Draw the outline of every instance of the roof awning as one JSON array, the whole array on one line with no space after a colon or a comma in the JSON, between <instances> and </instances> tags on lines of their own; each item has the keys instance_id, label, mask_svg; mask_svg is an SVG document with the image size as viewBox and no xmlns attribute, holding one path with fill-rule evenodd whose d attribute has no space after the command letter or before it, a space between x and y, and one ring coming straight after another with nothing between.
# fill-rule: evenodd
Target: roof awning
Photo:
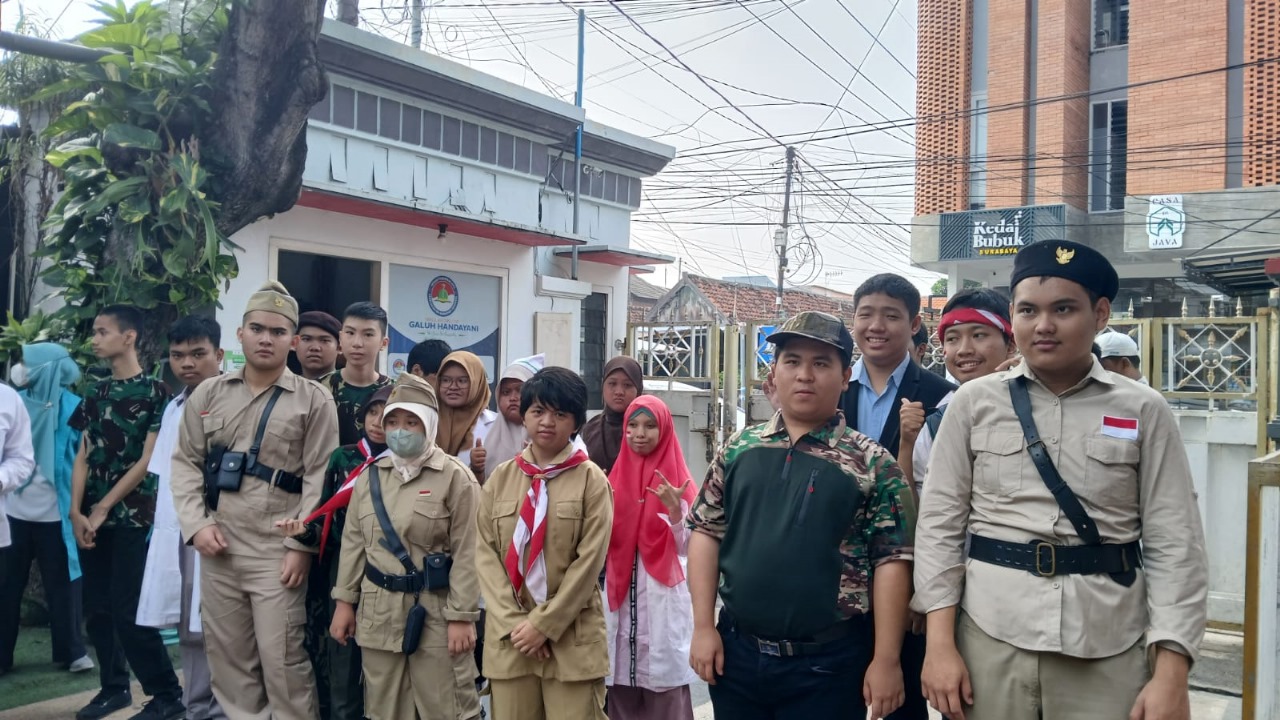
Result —
<instances>
[{"instance_id":1,"label":"roof awning","mask_svg":"<svg viewBox=\"0 0 1280 720\"><path fill-rule=\"evenodd\" d=\"M370 199L304 188L297 203L298 206L314 208L333 212L437 230L444 225L449 233L456 233L530 247L545 247L574 245L580 241L531 228L477 220L436 210L428 210L380 202Z\"/></svg>"},{"instance_id":2,"label":"roof awning","mask_svg":"<svg viewBox=\"0 0 1280 720\"><path fill-rule=\"evenodd\" d=\"M1265 293L1275 286L1266 273L1264 266L1267 261L1280 258L1280 248L1243 248L1190 256L1182 260L1183 268L1189 278L1208 285L1225 294L1232 296L1240 296Z\"/></svg>"},{"instance_id":3,"label":"roof awning","mask_svg":"<svg viewBox=\"0 0 1280 720\"><path fill-rule=\"evenodd\" d=\"M649 265L634 265L629 268L630 275L653 274L656 270L653 266Z\"/></svg>"},{"instance_id":4,"label":"roof awning","mask_svg":"<svg viewBox=\"0 0 1280 720\"><path fill-rule=\"evenodd\" d=\"M600 244L602 245L582 245L577 248L578 257L581 261L624 267L631 267L673 263L675 259L669 256L633 249ZM554 251L558 257L570 257L573 253L573 248L567 248Z\"/></svg>"}]
</instances>

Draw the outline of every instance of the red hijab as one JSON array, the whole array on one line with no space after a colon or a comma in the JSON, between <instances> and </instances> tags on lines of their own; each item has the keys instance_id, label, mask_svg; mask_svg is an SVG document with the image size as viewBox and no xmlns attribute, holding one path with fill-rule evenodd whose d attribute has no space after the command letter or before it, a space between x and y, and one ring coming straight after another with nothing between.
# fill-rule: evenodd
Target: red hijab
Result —
<instances>
[{"instance_id":1,"label":"red hijab","mask_svg":"<svg viewBox=\"0 0 1280 720\"><path fill-rule=\"evenodd\" d=\"M637 411L646 411L657 421L659 435L657 446L649 455L642 457L634 452L624 438L616 461L609 475L614 491L615 513L606 566L606 587L610 610L616 610L628 594L637 552L645 570L657 581L670 588L685 579L665 506L651 490L663 486L659 471L675 488L684 485L683 498L691 507L696 494L690 473L675 435L671 412L662 400L654 396L641 395L634 400L623 415L628 422Z\"/></svg>"}]
</instances>

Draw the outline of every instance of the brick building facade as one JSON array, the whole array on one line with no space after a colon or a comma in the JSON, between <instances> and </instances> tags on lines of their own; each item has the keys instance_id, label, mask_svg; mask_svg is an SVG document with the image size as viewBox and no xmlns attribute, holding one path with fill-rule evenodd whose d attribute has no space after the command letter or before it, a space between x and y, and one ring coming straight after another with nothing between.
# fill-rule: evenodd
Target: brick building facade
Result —
<instances>
[{"instance_id":1,"label":"brick building facade","mask_svg":"<svg viewBox=\"0 0 1280 720\"><path fill-rule=\"evenodd\" d=\"M1193 311L1215 293L1251 298L1265 292L1265 278L1252 270L1280 249L1280 167L1275 146L1280 118L1280 0L1145 0L1130 7L1130 0L919 0L915 212L911 257L917 265L949 275L951 288L973 279L998 288L1005 283L1015 250L1030 242L1067 238L1095 246L1114 261L1122 277L1121 309L1132 303L1137 314L1154 314L1187 298Z\"/></svg>"}]
</instances>

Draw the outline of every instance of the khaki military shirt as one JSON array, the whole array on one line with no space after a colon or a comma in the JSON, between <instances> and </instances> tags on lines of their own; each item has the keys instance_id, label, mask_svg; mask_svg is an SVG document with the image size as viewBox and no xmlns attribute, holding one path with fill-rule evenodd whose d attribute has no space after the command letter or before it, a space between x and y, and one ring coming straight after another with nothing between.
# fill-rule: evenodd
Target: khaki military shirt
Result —
<instances>
[{"instance_id":1,"label":"khaki military shirt","mask_svg":"<svg viewBox=\"0 0 1280 720\"><path fill-rule=\"evenodd\" d=\"M281 557L286 549L317 551L282 536L274 525L279 519L304 518L319 505L329 456L337 446L337 418L333 400L323 387L286 370L272 386L253 396L241 370L205 380L194 390L184 407L177 446L172 461L172 490L184 540L190 542L199 530L217 523L228 544L227 554ZM245 474L239 492L221 492L218 511L209 510L204 499L203 467L209 449L220 444L235 452L249 451L263 411L275 387L284 388L269 418L258 461L272 468L303 477L302 493L290 494L254 476Z\"/></svg>"},{"instance_id":2,"label":"khaki military shirt","mask_svg":"<svg viewBox=\"0 0 1280 720\"><path fill-rule=\"evenodd\" d=\"M610 673L602 599L598 579L606 558L612 528L613 508L612 488L604 472L590 460L547 481L548 505L544 551L547 579L547 602L537 605L524 587L518 604L503 561L513 538L519 510L532 482L512 461L500 465L483 486L478 519L477 568L486 605L484 664L485 676L497 679L511 679L531 675L571 682L604 678ZM550 640L552 659L543 661L523 655L510 643L509 634L525 619ZM553 462L563 462L575 448L570 445ZM533 461L526 448L524 458Z\"/></svg>"},{"instance_id":3,"label":"khaki military shirt","mask_svg":"<svg viewBox=\"0 0 1280 720\"><path fill-rule=\"evenodd\" d=\"M419 603L428 611L422 648L447 647L447 621L478 622L479 587L475 569L476 506L480 488L469 468L437 447L416 476L407 480L394 467L390 456L376 462L385 507L392 524L416 566L422 569L424 556L436 553L450 554L453 559L448 588L419 594ZM356 480L343 533L337 581L331 595L334 599L357 605L356 639L360 647L401 652L405 620L414 602L414 595L380 588L364 577L366 562L388 575L404 575L407 571L400 561L380 543L385 537L375 513L369 481L369 469Z\"/></svg>"},{"instance_id":4,"label":"khaki military shirt","mask_svg":"<svg viewBox=\"0 0 1280 720\"><path fill-rule=\"evenodd\" d=\"M935 439L916 532L914 609L927 612L959 604L987 634L1020 648L1094 659L1119 654L1144 637L1194 658L1206 627L1207 567L1204 537L1189 465L1173 415L1162 396L1150 388L1105 371L1096 360L1090 373L1078 384L1057 397L1038 381L1026 364L964 384L951 402ZM1020 543L1036 540L1075 546L1083 543L1041 479L1031 458L1009 396L1008 383L1018 376L1027 376L1035 423L1054 464L1096 524L1104 543L1142 542L1144 566L1127 588L1105 574L1040 577L1026 571L965 559L966 533ZM1119 420L1136 420L1137 431L1121 429Z\"/></svg>"}]
</instances>

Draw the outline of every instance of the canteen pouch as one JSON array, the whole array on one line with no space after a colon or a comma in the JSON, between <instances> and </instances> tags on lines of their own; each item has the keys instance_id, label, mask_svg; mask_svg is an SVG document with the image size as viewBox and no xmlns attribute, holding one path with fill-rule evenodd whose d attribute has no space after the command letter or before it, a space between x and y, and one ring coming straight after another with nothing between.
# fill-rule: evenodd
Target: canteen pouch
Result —
<instances>
[{"instance_id":1,"label":"canteen pouch","mask_svg":"<svg viewBox=\"0 0 1280 720\"><path fill-rule=\"evenodd\" d=\"M449 587L449 578L453 561L451 555L444 553L435 553L424 556L424 565L425 586L428 591L442 590Z\"/></svg>"},{"instance_id":2,"label":"canteen pouch","mask_svg":"<svg viewBox=\"0 0 1280 720\"><path fill-rule=\"evenodd\" d=\"M244 452L229 452L223 452L216 471L215 484L219 491L238 492L241 487L247 456Z\"/></svg>"},{"instance_id":3,"label":"canteen pouch","mask_svg":"<svg viewBox=\"0 0 1280 720\"><path fill-rule=\"evenodd\" d=\"M402 652L407 655L413 654L419 645L427 617L427 609L416 603L409 611L406 617L404 635L402 643Z\"/></svg>"}]
</instances>

